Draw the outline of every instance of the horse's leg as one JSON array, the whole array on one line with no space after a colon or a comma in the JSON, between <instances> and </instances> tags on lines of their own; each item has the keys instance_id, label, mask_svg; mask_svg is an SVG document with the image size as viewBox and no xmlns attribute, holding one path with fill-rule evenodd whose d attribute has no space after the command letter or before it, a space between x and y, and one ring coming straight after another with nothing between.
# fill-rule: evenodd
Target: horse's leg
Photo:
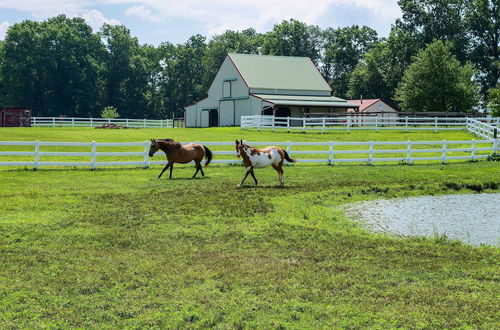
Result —
<instances>
[{"instance_id":1,"label":"horse's leg","mask_svg":"<svg viewBox=\"0 0 500 330\"><path fill-rule=\"evenodd\" d=\"M200 170L203 177L204 177L204 174L201 163L199 165L199 170Z\"/></svg>"},{"instance_id":2,"label":"horse's leg","mask_svg":"<svg viewBox=\"0 0 500 330\"><path fill-rule=\"evenodd\" d=\"M238 185L237 186L237 187L241 187L246 179L248 175L252 169L252 168L251 166L248 170L247 168L247 171L242 179L241 183Z\"/></svg>"},{"instance_id":3,"label":"horse's leg","mask_svg":"<svg viewBox=\"0 0 500 330\"><path fill-rule=\"evenodd\" d=\"M172 179L172 174L173 166L174 162L172 162L170 166L170 170L169 179Z\"/></svg>"},{"instance_id":4,"label":"horse's leg","mask_svg":"<svg viewBox=\"0 0 500 330\"><path fill-rule=\"evenodd\" d=\"M252 176L255 182L255 185L259 184L257 182L257 181L256 177L255 177L253 168L251 168L250 173Z\"/></svg>"},{"instance_id":5,"label":"horse's leg","mask_svg":"<svg viewBox=\"0 0 500 330\"><path fill-rule=\"evenodd\" d=\"M278 173L279 185L282 186L284 185L283 180L283 170L281 165L280 164L276 165L272 164L273 167L277 172Z\"/></svg>"},{"instance_id":6,"label":"horse's leg","mask_svg":"<svg viewBox=\"0 0 500 330\"><path fill-rule=\"evenodd\" d=\"M171 164L170 162L167 162L167 164L161 172L157 178L160 179L160 178L164 172Z\"/></svg>"},{"instance_id":7,"label":"horse's leg","mask_svg":"<svg viewBox=\"0 0 500 330\"><path fill-rule=\"evenodd\" d=\"M195 178L197 174L201 168L201 167L200 163L196 162L195 165L196 165L196 169L195 173L192 178Z\"/></svg>"}]
</instances>

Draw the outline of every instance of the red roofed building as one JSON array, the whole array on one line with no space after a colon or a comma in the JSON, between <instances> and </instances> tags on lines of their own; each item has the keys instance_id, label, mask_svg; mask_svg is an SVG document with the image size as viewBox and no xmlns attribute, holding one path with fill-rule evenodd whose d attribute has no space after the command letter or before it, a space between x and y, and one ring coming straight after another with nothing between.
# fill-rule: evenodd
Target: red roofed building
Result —
<instances>
[{"instance_id":1,"label":"red roofed building","mask_svg":"<svg viewBox=\"0 0 500 330\"><path fill-rule=\"evenodd\" d=\"M384 102L380 99L358 99L356 100L347 100L348 103L352 104L359 105L359 112L355 112L354 110L348 110L348 112L354 116L361 117L361 123L373 123L376 117L378 122L382 123L385 121L389 122L393 120L398 118L398 114L396 110Z\"/></svg>"}]
</instances>

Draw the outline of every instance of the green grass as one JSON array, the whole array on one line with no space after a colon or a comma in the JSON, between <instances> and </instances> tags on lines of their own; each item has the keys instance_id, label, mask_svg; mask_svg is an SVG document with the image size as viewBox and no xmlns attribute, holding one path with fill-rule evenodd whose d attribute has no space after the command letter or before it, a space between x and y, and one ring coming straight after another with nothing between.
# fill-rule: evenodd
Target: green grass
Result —
<instances>
[{"instance_id":1,"label":"green grass","mask_svg":"<svg viewBox=\"0 0 500 330\"><path fill-rule=\"evenodd\" d=\"M160 166L144 169L111 169L91 171L84 169L51 169L36 171L0 167L0 328L78 327L93 328L248 328L451 328L499 328L498 314L499 264L500 250L496 247L475 247L442 238L399 238L368 232L342 212L345 204L379 198L485 191L498 191L500 176L497 162L468 162L449 165L311 166L285 167L285 189L276 188L277 176L271 168L255 171L260 185L236 189L244 168L233 166L215 166L206 168L207 178L191 180L193 167L174 168L174 180L156 179ZM99 140L94 130L58 130L10 130L16 137L11 139L71 141ZM156 138L173 136L160 131L123 130L103 133L109 141L135 141L147 138L139 134L154 133ZM212 141L232 139L238 131L219 129L207 132ZM323 136L297 134L299 142ZM257 134L247 139L269 140ZM192 141L188 131L178 130ZM71 131L79 136L69 140ZM201 135L206 130L193 130Z\"/></svg>"},{"instance_id":2,"label":"green grass","mask_svg":"<svg viewBox=\"0 0 500 330\"><path fill-rule=\"evenodd\" d=\"M181 142L202 141L232 141L236 139L243 139L249 141L265 141L270 142L279 141L362 141L398 141L417 140L421 141L450 140L469 140L474 138L464 131L440 131L436 133L428 131L382 131L378 132L370 131L353 131L349 133L342 131L325 133L277 132L266 130L259 131L255 130L242 130L236 127L224 127L222 128L176 128L170 129L166 128L144 129L105 129L83 128L0 128L0 141L30 141L39 140L43 141L88 142L92 141L101 142L142 142L154 138L173 138Z\"/></svg>"},{"instance_id":3,"label":"green grass","mask_svg":"<svg viewBox=\"0 0 500 330\"><path fill-rule=\"evenodd\" d=\"M468 141L475 138L464 131L441 131L436 133L427 131L412 131L408 132L400 131L354 131L349 133L343 131L323 133L293 133L250 130L241 130L237 128L181 129L126 129L116 130L108 129L76 128L5 128L0 130L0 141L33 141L84 142L143 142L152 138L172 138L184 142L196 141L207 142L211 141L220 142L230 142L236 139L242 139L253 142L271 142L283 145L286 141L305 142L320 142L333 141L337 142L360 141L435 141L450 140ZM90 152L90 147L69 147L43 146L41 151L59 152L63 151L80 152ZM78 162L90 161L90 157L52 156L42 156L40 161L74 161ZM400 153L375 154L379 158L406 157L406 146L388 146L377 146L376 149L400 149ZM142 152L145 147L98 147L98 152L128 151ZM96 161L142 161L143 157L139 156L126 159L121 157L101 156ZM0 151L33 151L33 146L0 146ZM0 161L33 161L33 156L0 156ZM328 146L293 146L293 150L297 151L310 150L328 150ZM335 151L350 150L368 150L368 146L336 146ZM296 158L309 159L325 159L326 164L327 155L309 154L299 154ZM366 153L358 154L343 154L335 157L339 158L367 158ZM211 146L212 151L234 151L234 146ZM427 145L413 146L413 150L422 149L439 149L440 145ZM468 156L471 152L449 152L447 156ZM450 144L449 148L469 148L470 144ZM417 153L418 157L440 156L440 153ZM234 155L217 155L217 159L234 159ZM492 153L488 151L479 151L475 155L484 155ZM163 160L164 156L158 154L154 160ZM488 147L492 144L477 144L477 147ZM422 163L437 163L440 161L418 161Z\"/></svg>"}]
</instances>

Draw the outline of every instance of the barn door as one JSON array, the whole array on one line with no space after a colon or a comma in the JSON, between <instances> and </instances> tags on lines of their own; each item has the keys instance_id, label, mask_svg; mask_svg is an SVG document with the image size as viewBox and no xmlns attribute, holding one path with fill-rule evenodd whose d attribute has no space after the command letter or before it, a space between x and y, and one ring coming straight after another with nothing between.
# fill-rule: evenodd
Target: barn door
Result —
<instances>
[{"instance_id":1,"label":"barn door","mask_svg":"<svg viewBox=\"0 0 500 330\"><path fill-rule=\"evenodd\" d=\"M209 111L209 127L215 127L219 126L218 110L214 109Z\"/></svg>"}]
</instances>

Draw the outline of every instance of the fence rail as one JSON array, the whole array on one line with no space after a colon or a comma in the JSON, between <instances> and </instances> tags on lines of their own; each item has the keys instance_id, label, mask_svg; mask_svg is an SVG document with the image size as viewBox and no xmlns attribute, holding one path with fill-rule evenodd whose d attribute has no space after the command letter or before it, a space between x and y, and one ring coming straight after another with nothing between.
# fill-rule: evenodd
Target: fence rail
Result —
<instances>
[{"instance_id":1,"label":"fence rail","mask_svg":"<svg viewBox=\"0 0 500 330\"><path fill-rule=\"evenodd\" d=\"M470 133L480 137L484 139L496 139L500 137L498 134L499 128L499 124L498 120L495 122L491 122L487 123L476 119L471 118L467 118L466 124L466 128Z\"/></svg>"},{"instance_id":2,"label":"fence rail","mask_svg":"<svg viewBox=\"0 0 500 330\"><path fill-rule=\"evenodd\" d=\"M444 163L450 160L477 160L484 159L493 153L498 153L499 139L486 139L484 140L454 141L439 141L347 142L246 142L253 146L276 145L280 146L288 152L290 156L298 158L298 163L322 163L330 165L337 163L366 163L371 165L377 162L399 162L409 164L419 161L436 161ZM166 164L161 151L155 155L157 159L162 158L162 160L150 160L148 153L151 141L139 142L121 143L81 142L10 141L0 141L0 147L15 149L8 151L0 151L0 159L9 157L9 161L0 161L0 166L28 166L37 169L47 166L87 166L93 169L99 167L128 165L146 167L156 164ZM214 158L213 163L226 164L236 164L242 162L234 158L234 142L199 142L213 149ZM57 161L42 160L42 157L58 157ZM48 151L41 147L51 147L57 149ZM17 161L12 161L10 157L22 157ZM68 152L67 148L76 148L76 151ZM61 161L61 157L72 160L70 161ZM127 151L115 151L123 148ZM58 151L62 146L65 151ZM20 150L29 148L30 151ZM214 150L222 148L227 150Z\"/></svg>"},{"instance_id":3,"label":"fence rail","mask_svg":"<svg viewBox=\"0 0 500 330\"><path fill-rule=\"evenodd\" d=\"M436 132L442 130L461 130L465 128L469 119L473 119L496 126L500 123L500 118L452 118L428 117L400 117L396 116L383 118L370 116L327 117L316 118L296 117L278 117L262 115L255 115L251 116L241 116L240 129L273 129L271 130L283 129L287 131L320 131L324 133L329 130L344 130L348 132L351 130L411 130L432 130Z\"/></svg>"},{"instance_id":4,"label":"fence rail","mask_svg":"<svg viewBox=\"0 0 500 330\"><path fill-rule=\"evenodd\" d=\"M157 120L147 119L130 119L114 118L116 119L108 118L88 118L66 117L32 117L31 121L31 125L37 127L95 127L107 124L112 124L121 125L126 127L145 128L170 128L174 127L174 121L171 119L161 119Z\"/></svg>"}]
</instances>

